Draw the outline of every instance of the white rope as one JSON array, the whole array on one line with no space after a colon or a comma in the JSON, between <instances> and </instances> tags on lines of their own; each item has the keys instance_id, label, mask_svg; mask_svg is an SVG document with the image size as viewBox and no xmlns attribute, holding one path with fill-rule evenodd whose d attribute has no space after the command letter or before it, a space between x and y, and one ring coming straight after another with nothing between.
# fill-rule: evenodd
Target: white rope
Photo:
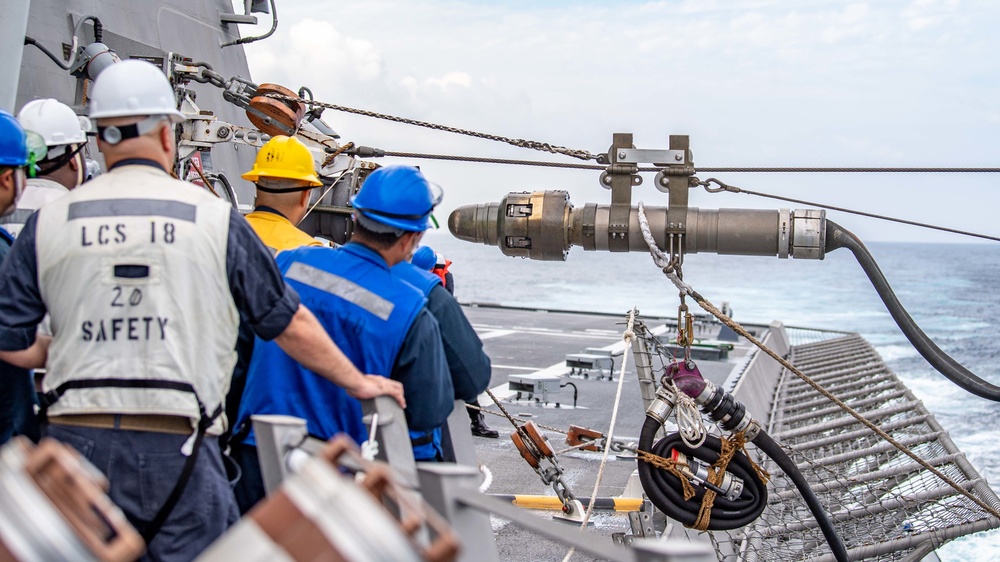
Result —
<instances>
[{"instance_id":1,"label":"white rope","mask_svg":"<svg viewBox=\"0 0 1000 562\"><path fill-rule=\"evenodd\" d=\"M486 493L489 489L492 484L493 480L493 475L489 468L485 464L480 464L479 467L480 472L482 473L484 478L482 483L479 487L479 493Z\"/></svg>"},{"instance_id":2,"label":"white rope","mask_svg":"<svg viewBox=\"0 0 1000 562\"><path fill-rule=\"evenodd\" d=\"M697 406L694 399L673 386L673 391L678 399L675 409L678 431L684 443L690 448L695 449L703 445L707 437L707 433L702 415Z\"/></svg>"},{"instance_id":3,"label":"white rope","mask_svg":"<svg viewBox=\"0 0 1000 562\"><path fill-rule=\"evenodd\" d=\"M653 237L646 217L644 211L644 204L640 201L638 204L638 219L642 235L649 249L654 262L658 267L663 268L669 266L669 259L657 245Z\"/></svg>"},{"instance_id":4,"label":"white rope","mask_svg":"<svg viewBox=\"0 0 1000 562\"><path fill-rule=\"evenodd\" d=\"M617 416L619 408L629 353L624 352L619 373L619 379L608 432L605 438L605 445L599 469L593 490L581 524L580 531L584 532L589 521L599 490L608 456L612 445ZM637 311L634 307L629 313L627 327L623 334L623 338L629 347L635 337L633 329ZM568 551L562 562L568 562L575 552L575 546Z\"/></svg>"},{"instance_id":5,"label":"white rope","mask_svg":"<svg viewBox=\"0 0 1000 562\"><path fill-rule=\"evenodd\" d=\"M353 171L355 167L355 161L352 160L351 165L340 174L322 194L318 197L316 201L306 212L296 225L301 224L322 201L325 196L333 189L346 177L348 173Z\"/></svg>"},{"instance_id":6,"label":"white rope","mask_svg":"<svg viewBox=\"0 0 1000 562\"><path fill-rule=\"evenodd\" d=\"M674 284L681 293L688 295L692 295L694 291L692 287L680 279L676 272L667 269L670 264L667 256L658 248L650 230L649 224L644 212L644 206L641 200L638 204L638 219L643 238L649 248L652 257L655 264L662 269L667 278Z\"/></svg>"}]
</instances>

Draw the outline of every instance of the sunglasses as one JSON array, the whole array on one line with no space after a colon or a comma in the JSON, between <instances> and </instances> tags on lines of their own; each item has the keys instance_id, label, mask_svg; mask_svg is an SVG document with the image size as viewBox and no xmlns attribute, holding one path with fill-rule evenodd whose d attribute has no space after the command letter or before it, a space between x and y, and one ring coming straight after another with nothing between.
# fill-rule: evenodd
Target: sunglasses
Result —
<instances>
[{"instance_id":1,"label":"sunglasses","mask_svg":"<svg viewBox=\"0 0 1000 562\"><path fill-rule=\"evenodd\" d=\"M28 160L25 166L26 172L29 178L34 178L39 170L38 162L42 161L46 157L48 148L43 137L39 134L33 131L25 131L28 154Z\"/></svg>"}]
</instances>

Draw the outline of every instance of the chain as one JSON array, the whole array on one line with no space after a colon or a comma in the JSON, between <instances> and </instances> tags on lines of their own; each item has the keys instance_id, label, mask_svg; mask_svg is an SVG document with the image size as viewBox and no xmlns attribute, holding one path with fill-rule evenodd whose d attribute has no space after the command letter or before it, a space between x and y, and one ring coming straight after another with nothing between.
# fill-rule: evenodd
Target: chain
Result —
<instances>
[{"instance_id":1,"label":"chain","mask_svg":"<svg viewBox=\"0 0 1000 562\"><path fill-rule=\"evenodd\" d=\"M430 159L450 161L482 163L493 164L559 168L602 171L606 170L606 166L598 165L561 162L527 160L517 159L506 159L486 157L452 155L389 151L385 151L384 156L412 159Z\"/></svg>"},{"instance_id":2,"label":"chain","mask_svg":"<svg viewBox=\"0 0 1000 562\"><path fill-rule=\"evenodd\" d=\"M476 405L466 404L467 408L479 411L488 414L500 417L504 417L510 421L516 429L519 421L522 424L530 421L523 419L514 417L508 413L497 397L487 388L486 392L497 405L501 409L502 413L498 413ZM562 434L568 434L568 432L557 428L540 424L536 422L536 424L539 428Z\"/></svg>"},{"instance_id":3,"label":"chain","mask_svg":"<svg viewBox=\"0 0 1000 562\"><path fill-rule=\"evenodd\" d=\"M697 171L709 173L1000 173L1000 168L800 168L752 168L730 167L699 167ZM553 167L587 170L598 170L603 171L608 168L602 165L580 164L514 159L501 159L485 157L386 151L385 156L415 159L432 159L510 165ZM637 167L637 172L661 172L661 167Z\"/></svg>"},{"instance_id":4,"label":"chain","mask_svg":"<svg viewBox=\"0 0 1000 562\"><path fill-rule=\"evenodd\" d=\"M568 509L569 502L576 499L575 496L562 479L562 470L557 461L554 457L543 457L552 465L544 469L539 466L533 468L540 477L543 484L551 485L557 496L564 505L564 510ZM514 419L490 389L485 389L487 393L500 409L505 417L510 421L526 446L534 447L534 441L522 425L518 425ZM539 457L538 462L543 459Z\"/></svg>"},{"instance_id":5,"label":"chain","mask_svg":"<svg viewBox=\"0 0 1000 562\"><path fill-rule=\"evenodd\" d=\"M514 427L520 431L520 426L516 423L515 419L506 409L498 398L493 394L491 389L486 389L486 392L494 402L498 406L502 413L511 423Z\"/></svg>"},{"instance_id":6,"label":"chain","mask_svg":"<svg viewBox=\"0 0 1000 562\"><path fill-rule=\"evenodd\" d=\"M577 499L575 495L566 483L562 479L563 475L561 471L555 468L550 468L545 471L550 474L550 482L546 482L546 484L551 483L551 486L559 499L564 505L564 510L567 503Z\"/></svg>"},{"instance_id":7,"label":"chain","mask_svg":"<svg viewBox=\"0 0 1000 562\"><path fill-rule=\"evenodd\" d=\"M302 98L294 96L288 96L270 92L269 97L285 101L296 102L318 107L411 125L505 143L514 146L569 156L583 160L593 160L597 158L588 151L573 149L541 142L521 139L516 139L426 122L385 114Z\"/></svg>"},{"instance_id":8,"label":"chain","mask_svg":"<svg viewBox=\"0 0 1000 562\"><path fill-rule=\"evenodd\" d=\"M1000 519L1000 510L989 505L919 456L816 382L790 363L783 357L757 339L738 323L734 321L674 274L664 272L673 284L693 298L701 307L780 364L816 391L830 400L848 414L888 443L949 485L959 493L974 502L988 513ZM640 202L638 217L643 236L648 245L655 246L642 205ZM652 246L649 251L654 252Z\"/></svg>"},{"instance_id":9,"label":"chain","mask_svg":"<svg viewBox=\"0 0 1000 562\"><path fill-rule=\"evenodd\" d=\"M929 167L885 167L881 168L867 167L717 167L713 168L699 168L700 171L718 173L1000 173L1000 168L981 167L973 168Z\"/></svg>"},{"instance_id":10,"label":"chain","mask_svg":"<svg viewBox=\"0 0 1000 562\"><path fill-rule=\"evenodd\" d=\"M503 413L498 413L474 404L466 404L466 408L499 417L504 417L509 420L516 429L519 429L519 424L527 423L528 420L512 416L502 405L497 397L487 388L487 393L501 409ZM599 438L592 440L587 440L576 445L554 452L557 457L565 454L588 446L596 445L603 448L605 439L608 437L602 434ZM637 449L637 444L630 441L620 440L612 438L610 446L610 450L617 453L628 452L636 453ZM567 431L535 422L535 425L540 428L552 432L567 435Z\"/></svg>"},{"instance_id":11,"label":"chain","mask_svg":"<svg viewBox=\"0 0 1000 562\"><path fill-rule=\"evenodd\" d=\"M221 89L225 89L229 86L227 80L220 74L214 71L212 66L208 63L204 62L198 62L190 65L201 69L200 73L189 76L190 79L199 83L208 83Z\"/></svg>"}]
</instances>

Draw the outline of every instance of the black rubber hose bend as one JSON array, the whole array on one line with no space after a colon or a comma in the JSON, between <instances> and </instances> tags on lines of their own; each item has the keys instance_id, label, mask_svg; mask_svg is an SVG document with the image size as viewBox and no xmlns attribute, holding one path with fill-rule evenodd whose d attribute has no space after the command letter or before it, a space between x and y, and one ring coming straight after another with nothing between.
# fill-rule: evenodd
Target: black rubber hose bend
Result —
<instances>
[{"instance_id":1,"label":"black rubber hose bend","mask_svg":"<svg viewBox=\"0 0 1000 562\"><path fill-rule=\"evenodd\" d=\"M24 45L31 45L36 47L40 50L57 65L64 70L69 70L71 66L71 62L67 62L63 61L43 45L31 37L25 35L24 41Z\"/></svg>"},{"instance_id":2,"label":"black rubber hose bend","mask_svg":"<svg viewBox=\"0 0 1000 562\"><path fill-rule=\"evenodd\" d=\"M837 561L845 562L849 560L846 548L818 499L796 465L780 446L762 429L753 442L759 449L775 462L780 469L790 478L802 496L818 524Z\"/></svg>"},{"instance_id":3,"label":"black rubber hose bend","mask_svg":"<svg viewBox=\"0 0 1000 562\"><path fill-rule=\"evenodd\" d=\"M720 495L716 497L711 512L708 530L714 531L735 529L750 524L759 517L767 502L767 488L759 479L745 455L736 455L726 470L744 481L744 489L739 498L731 501ZM638 471L642 487L652 503L667 515L687 526L693 526L698 516L705 489L696 487L696 495L690 500L685 500L680 480L671 473L655 467L646 461L638 460ZM718 458L722 445L717 437L709 436L701 447L694 449L688 448L678 434L672 434L653 444L655 435L660 427L660 422L647 416L639 440L639 449L670 459L672 448L711 464Z\"/></svg>"},{"instance_id":4,"label":"black rubber hose bend","mask_svg":"<svg viewBox=\"0 0 1000 562\"><path fill-rule=\"evenodd\" d=\"M744 481L744 491L737 500L731 501L717 495L711 514L708 531L729 530L748 525L759 518L767 502L767 486L761 482L746 456L737 454L730 463L726 470ZM687 526L692 526L697 518L704 490L698 489L695 497L688 501L683 498L683 490L677 477L644 461L638 460L638 472L642 487L651 502L668 516ZM849 561L845 546L815 494L796 465L778 444L766 432L761 431L753 442L787 474L799 491L817 522L837 562ZM669 435L654 444L653 441L661 423L647 416L639 438L639 449L669 458L673 448L709 463L715 462L722 445L717 437L709 436L701 447L693 450L686 446L678 434Z\"/></svg>"},{"instance_id":5,"label":"black rubber hose bend","mask_svg":"<svg viewBox=\"0 0 1000 562\"><path fill-rule=\"evenodd\" d=\"M991 401L1000 401L1000 386L991 384L974 374L944 352L921 330L902 306L882 272L868 250L857 236L832 221L827 220L826 252L841 248L847 248L853 253L899 328L914 347L935 369L955 384L968 392Z\"/></svg>"}]
</instances>

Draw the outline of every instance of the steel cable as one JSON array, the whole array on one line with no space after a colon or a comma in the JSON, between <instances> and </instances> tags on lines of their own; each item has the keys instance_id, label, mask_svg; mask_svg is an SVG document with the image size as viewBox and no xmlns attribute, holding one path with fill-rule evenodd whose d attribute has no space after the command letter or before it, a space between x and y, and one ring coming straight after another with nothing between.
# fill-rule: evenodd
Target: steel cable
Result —
<instances>
[{"instance_id":1,"label":"steel cable","mask_svg":"<svg viewBox=\"0 0 1000 562\"><path fill-rule=\"evenodd\" d=\"M740 193L778 200L836 211L919 227L1000 242L1000 237L966 231L882 215L825 204L749 190L727 184L714 178L710 178L704 181L698 181L697 185L705 187L711 193L723 192ZM718 184L719 188L708 187L713 183Z\"/></svg>"},{"instance_id":2,"label":"steel cable","mask_svg":"<svg viewBox=\"0 0 1000 562\"><path fill-rule=\"evenodd\" d=\"M591 160L596 157L588 151L568 148L547 143L522 139L516 139L448 126L354 108L293 96L288 96L269 92L268 97L285 101L297 102L312 106L316 106L343 112L406 124L488 140L506 143L518 147L565 155L584 160Z\"/></svg>"},{"instance_id":3,"label":"steel cable","mask_svg":"<svg viewBox=\"0 0 1000 562\"><path fill-rule=\"evenodd\" d=\"M976 496L894 438L859 412L833 394L752 335L741 325L722 312L689 285L677 278L676 274L664 270L664 274L679 290L694 299L701 307L780 364L817 392L836 404L839 408L922 467L939 478L951 487L959 494L966 497L992 516L1000 519L1000 511ZM654 250L655 246L644 211L640 202L639 221L645 240L650 247L651 254L655 256Z\"/></svg>"}]
</instances>

